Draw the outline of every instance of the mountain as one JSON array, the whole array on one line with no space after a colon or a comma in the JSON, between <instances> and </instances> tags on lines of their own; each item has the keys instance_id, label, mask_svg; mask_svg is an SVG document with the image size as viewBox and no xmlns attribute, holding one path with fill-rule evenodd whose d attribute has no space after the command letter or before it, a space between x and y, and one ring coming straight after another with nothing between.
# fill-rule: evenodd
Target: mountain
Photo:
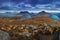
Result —
<instances>
[{"instance_id":1,"label":"mountain","mask_svg":"<svg viewBox=\"0 0 60 40\"><path fill-rule=\"evenodd\" d=\"M60 13L55 14L60 18Z\"/></svg>"},{"instance_id":2,"label":"mountain","mask_svg":"<svg viewBox=\"0 0 60 40\"><path fill-rule=\"evenodd\" d=\"M15 17L11 15L15 14L11 12L6 12L4 13L0 13L0 17L5 18L13 18Z\"/></svg>"},{"instance_id":3,"label":"mountain","mask_svg":"<svg viewBox=\"0 0 60 40\"><path fill-rule=\"evenodd\" d=\"M16 18L26 19L31 18L31 16L29 12L27 11L21 11L21 12L14 15Z\"/></svg>"},{"instance_id":4,"label":"mountain","mask_svg":"<svg viewBox=\"0 0 60 40\"><path fill-rule=\"evenodd\" d=\"M49 13L44 11L43 11L41 12L40 12L36 15L31 18L33 19L37 19L46 18L50 18L54 20L59 20L60 22L60 20L59 16L58 16L54 14Z\"/></svg>"},{"instance_id":5,"label":"mountain","mask_svg":"<svg viewBox=\"0 0 60 40\"><path fill-rule=\"evenodd\" d=\"M37 17L41 18L46 17L44 18L49 17L49 19L52 14L48 13L44 11L40 12L32 18L39 18Z\"/></svg>"},{"instance_id":6,"label":"mountain","mask_svg":"<svg viewBox=\"0 0 60 40\"><path fill-rule=\"evenodd\" d=\"M36 15L34 13L30 13L27 11L22 11L19 13L14 13L8 12L4 13L0 13L0 17L7 18L18 18L27 19L32 17Z\"/></svg>"},{"instance_id":7,"label":"mountain","mask_svg":"<svg viewBox=\"0 0 60 40\"><path fill-rule=\"evenodd\" d=\"M37 15L34 13L30 13L31 18L32 17Z\"/></svg>"},{"instance_id":8,"label":"mountain","mask_svg":"<svg viewBox=\"0 0 60 40\"><path fill-rule=\"evenodd\" d=\"M18 13L13 14L15 13L5 12L7 13L2 13L1 12L0 17L7 18L13 18L26 19L31 19L29 18L37 19L46 18L50 18L56 20L60 20L60 13L56 14L49 13L44 11L42 11L36 14L34 13L30 13L27 11L22 11Z\"/></svg>"},{"instance_id":9,"label":"mountain","mask_svg":"<svg viewBox=\"0 0 60 40\"><path fill-rule=\"evenodd\" d=\"M51 18L55 20L60 20L60 18L56 15L52 15Z\"/></svg>"}]
</instances>

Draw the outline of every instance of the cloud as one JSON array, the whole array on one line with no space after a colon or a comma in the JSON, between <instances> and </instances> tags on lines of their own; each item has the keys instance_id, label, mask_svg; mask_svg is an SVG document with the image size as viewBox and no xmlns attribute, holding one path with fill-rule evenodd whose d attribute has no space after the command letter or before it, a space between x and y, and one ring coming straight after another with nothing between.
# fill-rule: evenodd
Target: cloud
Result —
<instances>
[{"instance_id":1,"label":"cloud","mask_svg":"<svg viewBox=\"0 0 60 40\"><path fill-rule=\"evenodd\" d=\"M20 10L21 6L22 8L23 3L19 4L21 5L19 6L20 5L13 2L5 2L0 5L0 10Z\"/></svg>"},{"instance_id":2,"label":"cloud","mask_svg":"<svg viewBox=\"0 0 60 40\"><path fill-rule=\"evenodd\" d=\"M52 2L52 4L60 4L60 1L55 1L57 2Z\"/></svg>"},{"instance_id":3,"label":"cloud","mask_svg":"<svg viewBox=\"0 0 60 40\"><path fill-rule=\"evenodd\" d=\"M35 4L35 6L33 6L33 5L29 3L21 2L16 4L15 2L5 2L0 5L0 10L60 10L60 3L58 2L54 2L46 4Z\"/></svg>"},{"instance_id":4,"label":"cloud","mask_svg":"<svg viewBox=\"0 0 60 40\"><path fill-rule=\"evenodd\" d=\"M29 4L26 4L23 6L28 7L33 7Z\"/></svg>"}]
</instances>

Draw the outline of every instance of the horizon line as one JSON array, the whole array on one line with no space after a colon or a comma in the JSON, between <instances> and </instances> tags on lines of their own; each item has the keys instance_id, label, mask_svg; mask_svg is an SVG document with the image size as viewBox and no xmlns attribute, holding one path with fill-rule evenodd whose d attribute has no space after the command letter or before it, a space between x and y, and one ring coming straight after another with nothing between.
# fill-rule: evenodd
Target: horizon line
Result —
<instances>
[{"instance_id":1,"label":"horizon line","mask_svg":"<svg viewBox=\"0 0 60 40\"><path fill-rule=\"evenodd\" d=\"M53 12L51 13L57 12L55 13L60 13L60 10L0 10L0 13L12 12L18 12L18 13L22 11L26 11L36 13L43 11L48 12Z\"/></svg>"}]
</instances>

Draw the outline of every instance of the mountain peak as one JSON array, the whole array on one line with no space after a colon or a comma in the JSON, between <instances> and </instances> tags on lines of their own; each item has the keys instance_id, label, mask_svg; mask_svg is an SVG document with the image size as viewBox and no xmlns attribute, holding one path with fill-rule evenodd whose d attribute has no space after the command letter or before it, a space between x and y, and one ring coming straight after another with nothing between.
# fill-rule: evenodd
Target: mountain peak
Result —
<instances>
[{"instance_id":1,"label":"mountain peak","mask_svg":"<svg viewBox=\"0 0 60 40\"><path fill-rule=\"evenodd\" d=\"M27 11L22 11L19 13L30 13Z\"/></svg>"},{"instance_id":2,"label":"mountain peak","mask_svg":"<svg viewBox=\"0 0 60 40\"><path fill-rule=\"evenodd\" d=\"M50 17L52 15L50 13L43 11L39 12L35 17L42 17L40 18L45 17Z\"/></svg>"},{"instance_id":3,"label":"mountain peak","mask_svg":"<svg viewBox=\"0 0 60 40\"><path fill-rule=\"evenodd\" d=\"M37 14L50 14L50 13L43 11L42 11Z\"/></svg>"},{"instance_id":4,"label":"mountain peak","mask_svg":"<svg viewBox=\"0 0 60 40\"><path fill-rule=\"evenodd\" d=\"M41 13L47 13L45 11L41 11Z\"/></svg>"}]
</instances>

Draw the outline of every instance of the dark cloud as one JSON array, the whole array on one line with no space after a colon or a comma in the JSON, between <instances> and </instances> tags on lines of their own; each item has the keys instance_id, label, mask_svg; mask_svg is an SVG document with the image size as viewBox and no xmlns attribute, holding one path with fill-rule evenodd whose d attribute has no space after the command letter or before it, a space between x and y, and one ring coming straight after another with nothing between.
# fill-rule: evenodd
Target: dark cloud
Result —
<instances>
[{"instance_id":1,"label":"dark cloud","mask_svg":"<svg viewBox=\"0 0 60 40\"><path fill-rule=\"evenodd\" d=\"M30 0L29 3L33 5L40 4L47 4L52 3L52 0Z\"/></svg>"},{"instance_id":2,"label":"dark cloud","mask_svg":"<svg viewBox=\"0 0 60 40\"><path fill-rule=\"evenodd\" d=\"M53 9L60 8L60 0L0 0L0 9L7 10L17 10L26 9L30 9L28 10L32 9L31 10L43 9L47 9L52 10Z\"/></svg>"}]
</instances>

